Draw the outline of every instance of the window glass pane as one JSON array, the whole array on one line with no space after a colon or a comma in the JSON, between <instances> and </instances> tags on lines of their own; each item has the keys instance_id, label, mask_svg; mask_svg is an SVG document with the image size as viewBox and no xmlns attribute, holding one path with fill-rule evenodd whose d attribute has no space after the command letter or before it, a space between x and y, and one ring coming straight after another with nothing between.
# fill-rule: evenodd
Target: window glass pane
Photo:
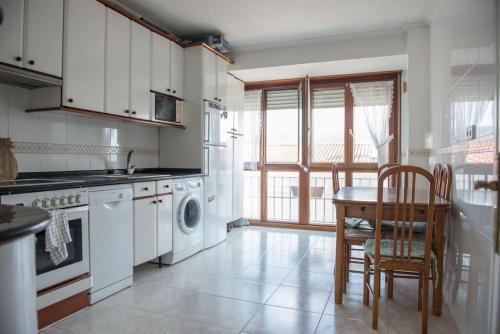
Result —
<instances>
[{"instance_id":1,"label":"window glass pane","mask_svg":"<svg viewBox=\"0 0 500 334\"><path fill-rule=\"evenodd\" d=\"M369 130L368 125L368 121L361 107L354 107L354 113L353 117L354 137L353 158L354 162L377 163L377 151L372 139L371 139Z\"/></svg>"},{"instance_id":2,"label":"window glass pane","mask_svg":"<svg viewBox=\"0 0 500 334\"><path fill-rule=\"evenodd\" d=\"M335 208L332 202L333 197L332 174L329 172L310 172L310 224L334 224L336 220ZM345 186L345 173L339 171L339 179L341 188Z\"/></svg>"},{"instance_id":3,"label":"window glass pane","mask_svg":"<svg viewBox=\"0 0 500 334\"><path fill-rule=\"evenodd\" d=\"M375 172L356 172L358 173L353 173L353 178L352 183L354 187L377 187L377 173Z\"/></svg>"},{"instance_id":4,"label":"window glass pane","mask_svg":"<svg viewBox=\"0 0 500 334\"><path fill-rule=\"evenodd\" d=\"M298 163L300 155L299 152L300 148L299 141L299 99L298 90L292 90L266 91L266 162L278 164L283 163Z\"/></svg>"},{"instance_id":5,"label":"window glass pane","mask_svg":"<svg viewBox=\"0 0 500 334\"><path fill-rule=\"evenodd\" d=\"M260 171L244 171L243 198L243 214L245 218L254 219L260 220L260 197L261 193L260 180Z\"/></svg>"},{"instance_id":6,"label":"window glass pane","mask_svg":"<svg viewBox=\"0 0 500 334\"><path fill-rule=\"evenodd\" d=\"M299 172L274 172L269 171L267 175L268 190L267 207L268 220L273 220L293 222L298 222L299 214Z\"/></svg>"},{"instance_id":7,"label":"window glass pane","mask_svg":"<svg viewBox=\"0 0 500 334\"><path fill-rule=\"evenodd\" d=\"M312 99L312 162L344 162L344 142L345 120L345 109L344 88L319 88L313 90Z\"/></svg>"},{"instance_id":8,"label":"window glass pane","mask_svg":"<svg viewBox=\"0 0 500 334\"><path fill-rule=\"evenodd\" d=\"M245 91L245 100L244 111L238 114L238 131L245 135L238 138L243 141L241 154L243 155L244 167L246 169L256 170L259 159L259 155L260 147L259 143L260 139L260 110L262 91L260 90Z\"/></svg>"}]
</instances>

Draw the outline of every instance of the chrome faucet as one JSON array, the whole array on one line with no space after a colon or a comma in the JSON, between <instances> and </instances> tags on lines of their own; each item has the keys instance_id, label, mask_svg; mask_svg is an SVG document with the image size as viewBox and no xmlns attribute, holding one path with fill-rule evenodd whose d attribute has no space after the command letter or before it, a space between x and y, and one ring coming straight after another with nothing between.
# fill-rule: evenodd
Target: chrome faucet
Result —
<instances>
[{"instance_id":1,"label":"chrome faucet","mask_svg":"<svg viewBox=\"0 0 500 334\"><path fill-rule=\"evenodd\" d=\"M131 175L133 174L135 170L135 166L133 165L131 165L131 157L134 152L134 150L130 150L128 153L127 158L127 174Z\"/></svg>"}]
</instances>

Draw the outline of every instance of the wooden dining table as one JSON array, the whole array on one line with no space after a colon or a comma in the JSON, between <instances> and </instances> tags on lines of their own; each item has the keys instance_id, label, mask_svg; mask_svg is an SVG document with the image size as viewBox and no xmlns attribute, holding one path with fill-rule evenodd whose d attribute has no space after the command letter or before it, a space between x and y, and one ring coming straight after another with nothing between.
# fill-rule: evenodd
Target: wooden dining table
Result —
<instances>
[{"instance_id":1,"label":"wooden dining table","mask_svg":"<svg viewBox=\"0 0 500 334\"><path fill-rule=\"evenodd\" d=\"M342 304L343 293L344 261L344 246L345 218L360 218L368 220L375 220L376 216L377 196L377 188L373 187L346 187L339 190L334 196L333 200L336 210L337 223L336 228L336 247L335 278L335 304ZM441 316L443 281L444 237L445 218L447 212L451 207L452 203L437 195L435 198L435 223L433 249L437 258L437 270L439 277L437 284L433 288L433 303L432 308L434 316ZM420 190L415 189L415 221L425 221L428 207L428 191ZM384 188L383 220L394 220L395 214L395 208L396 188Z\"/></svg>"}]
</instances>

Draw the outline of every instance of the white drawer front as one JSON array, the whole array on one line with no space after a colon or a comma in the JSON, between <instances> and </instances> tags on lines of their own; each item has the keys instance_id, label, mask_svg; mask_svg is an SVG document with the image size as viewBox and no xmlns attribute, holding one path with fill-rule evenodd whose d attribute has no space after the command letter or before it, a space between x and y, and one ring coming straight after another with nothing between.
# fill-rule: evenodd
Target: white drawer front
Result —
<instances>
[{"instance_id":1,"label":"white drawer front","mask_svg":"<svg viewBox=\"0 0 500 334\"><path fill-rule=\"evenodd\" d=\"M156 193L158 194L171 193L172 191L172 180L158 180L156 184L157 188L156 189Z\"/></svg>"},{"instance_id":2,"label":"white drawer front","mask_svg":"<svg viewBox=\"0 0 500 334\"><path fill-rule=\"evenodd\" d=\"M141 197L155 195L155 191L156 191L155 187L155 183L154 181L152 182L147 182L135 183L134 186L134 197Z\"/></svg>"}]
</instances>

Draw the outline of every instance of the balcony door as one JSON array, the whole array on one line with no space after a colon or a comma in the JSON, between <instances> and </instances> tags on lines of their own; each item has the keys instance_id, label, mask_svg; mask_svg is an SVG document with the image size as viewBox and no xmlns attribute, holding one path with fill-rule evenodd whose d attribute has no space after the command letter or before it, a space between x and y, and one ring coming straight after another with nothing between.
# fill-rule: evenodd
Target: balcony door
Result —
<instances>
[{"instance_id":1,"label":"balcony door","mask_svg":"<svg viewBox=\"0 0 500 334\"><path fill-rule=\"evenodd\" d=\"M253 140L253 146L258 145L258 154L254 154L256 163L246 163L245 180L245 198L248 197L249 209L248 218L270 223L282 223L324 225L334 226L335 222L335 212L331 201L333 197L331 173L331 166L334 161L339 164L341 186L376 186L376 174L380 152L374 142L374 126L394 137L384 147L384 155L388 162L397 162L398 150L398 111L399 73L392 73L380 75L354 76L343 78L317 78L305 79L281 86L274 83L269 87L264 86L247 92L253 114L252 138L259 137L259 141ZM364 107L353 96L353 85L370 82L390 82L392 87L388 117L383 119L384 124L377 124L373 115L378 109ZM247 150L256 150L249 141ZM373 97L382 94L375 90ZM255 122L255 114L260 115Z\"/></svg>"}]
</instances>

